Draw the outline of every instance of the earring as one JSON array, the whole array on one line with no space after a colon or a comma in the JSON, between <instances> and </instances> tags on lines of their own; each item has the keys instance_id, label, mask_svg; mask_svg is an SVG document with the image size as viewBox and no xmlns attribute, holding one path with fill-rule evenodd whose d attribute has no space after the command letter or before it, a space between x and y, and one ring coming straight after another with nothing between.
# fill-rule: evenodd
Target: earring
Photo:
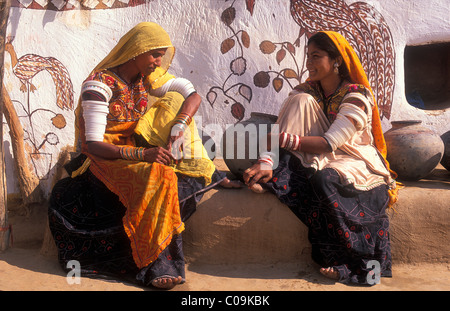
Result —
<instances>
[{"instance_id":1,"label":"earring","mask_svg":"<svg viewBox=\"0 0 450 311\"><path fill-rule=\"evenodd\" d=\"M337 67L339 67L338 63L334 63L334 72L337 74L339 74L339 68Z\"/></svg>"}]
</instances>

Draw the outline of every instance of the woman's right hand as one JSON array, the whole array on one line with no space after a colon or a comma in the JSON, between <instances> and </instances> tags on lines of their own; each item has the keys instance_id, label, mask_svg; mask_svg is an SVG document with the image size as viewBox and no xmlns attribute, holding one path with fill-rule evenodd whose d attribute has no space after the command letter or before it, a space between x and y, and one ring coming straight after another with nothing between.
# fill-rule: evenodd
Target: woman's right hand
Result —
<instances>
[{"instance_id":1,"label":"woman's right hand","mask_svg":"<svg viewBox=\"0 0 450 311\"><path fill-rule=\"evenodd\" d=\"M169 165L175 160L171 153L168 149L161 147L152 147L150 148L146 148L144 152L144 161L152 163L153 162L159 163L165 165Z\"/></svg>"},{"instance_id":2,"label":"woman's right hand","mask_svg":"<svg viewBox=\"0 0 450 311\"><path fill-rule=\"evenodd\" d=\"M257 163L252 166L244 171L243 178L244 181L247 186L251 188L252 186L258 182L262 182L265 183L269 181L272 177L273 175L273 171L271 167L260 163Z\"/></svg>"}]
</instances>

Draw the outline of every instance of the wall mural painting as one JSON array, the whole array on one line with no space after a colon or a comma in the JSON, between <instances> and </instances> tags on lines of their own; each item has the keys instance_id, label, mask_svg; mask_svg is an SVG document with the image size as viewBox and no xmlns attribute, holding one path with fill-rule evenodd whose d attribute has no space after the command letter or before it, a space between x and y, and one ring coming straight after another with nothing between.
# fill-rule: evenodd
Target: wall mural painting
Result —
<instances>
[{"instance_id":1,"label":"wall mural painting","mask_svg":"<svg viewBox=\"0 0 450 311\"><path fill-rule=\"evenodd\" d=\"M11 0L11 7L15 7L31 9L36 9L57 11L61 11L77 9L82 10L107 9L112 9L137 6L147 2L154 1L152 0Z\"/></svg>"},{"instance_id":2,"label":"wall mural painting","mask_svg":"<svg viewBox=\"0 0 450 311\"><path fill-rule=\"evenodd\" d=\"M54 132L45 133L43 139L40 139L41 135L36 135L36 131L34 127L33 116L38 115L42 118L42 115L48 116L48 119L55 129L63 129L66 125L66 121L64 115L45 108L31 109L30 98L30 92L33 93L37 90L32 81L33 77L42 72L45 72L51 76L56 90L56 105L62 110L73 110L74 106L74 93L72 84L69 73L66 68L60 61L53 57L44 57L34 54L25 54L19 58L13 45L13 38L8 38L5 47L5 51L10 55L13 75L20 81L20 91L27 94L26 104L16 100L12 100L16 106L20 107L19 113L15 112L22 121L19 123L10 124L10 126L22 127L22 122L26 124L22 129L25 134L23 139L31 145L32 150L29 154L35 169L35 172L39 179L46 179L53 163L51 153L44 152L45 148L45 144L56 145L60 143L58 135ZM43 174L38 172L37 165L37 161L45 161L48 170Z\"/></svg>"},{"instance_id":3,"label":"wall mural painting","mask_svg":"<svg viewBox=\"0 0 450 311\"><path fill-rule=\"evenodd\" d=\"M263 88L272 87L275 92L279 92L286 87L291 89L306 78L305 58L295 57L298 49L305 49L308 38L315 32L321 30L332 30L342 33L352 45L360 58L367 73L383 118L390 119L395 77L395 59L392 36L385 20L375 8L364 2L356 2L349 5L343 0L290 0L290 13L293 20L299 27L299 33L292 43L290 40L275 40L268 38L259 43L259 51L263 54L274 56L274 61L281 67L286 58L293 60L294 68L283 68L277 71L270 66L265 70L261 70L253 75L254 87ZM224 96L223 104L230 107L231 115L239 122L244 118L247 105L251 102L253 95L253 87L243 82L231 83L231 78L240 79L247 70L247 61L244 53L250 46L250 35L245 30L237 29L235 20L239 14L234 4L239 0L224 0L226 7L220 14L220 20L231 35L221 42L220 49L222 56L233 50L237 55L230 63L230 72L221 85L211 86L206 96L207 101L213 108L219 104L218 95ZM73 88L68 71L55 57L44 57L34 54L26 54L18 58L11 39L6 44L5 51L10 53L14 74L20 83L20 90L28 93L36 91L31 79L43 70L51 75L56 87L57 106L63 110L73 110ZM34 160L44 156L49 156L49 171L52 164L51 154L46 154L43 150L45 144L56 145L60 143L56 132L48 132L41 141L34 131L32 117L36 114L49 114L49 120L57 130L66 127L66 120L62 114L45 108L31 110L29 100L25 103L13 100L21 110L21 119L27 123L25 128L26 138L33 151L28 155ZM82 10L111 9L138 6L153 0L12 0L11 6L21 8L60 11L78 9ZM255 6L264 4L261 0L245 0L245 7L252 17ZM38 178L46 178L47 174Z\"/></svg>"},{"instance_id":4,"label":"wall mural painting","mask_svg":"<svg viewBox=\"0 0 450 311\"><path fill-rule=\"evenodd\" d=\"M317 0L313 1L303 0L290 0L290 10L292 18L300 27L298 36L293 43L288 41L276 42L268 39L261 42L259 48L262 54L273 54L278 65L287 57L292 58L296 68L285 68L275 71L270 65L268 70L263 70L256 73L253 78L254 85L259 88L265 88L271 85L276 92L280 92L286 85L291 89L307 78L305 52L302 60L295 56L297 48L306 48L308 38L314 33L320 30L331 30L336 31L344 35L353 47L360 58L374 92L380 111L381 118L390 119L392 102L394 93L395 69L395 55L392 36L384 18L371 6L363 2L357 2L349 5L343 0ZM221 13L221 21L232 31L232 36L224 40L221 44L221 51L224 55L237 44L241 51L240 56L233 60L230 65L231 74L226 78L222 86L212 86L207 95L207 100L213 106L217 98L217 91L220 90L227 98L224 103L228 106L230 99L233 103L231 107L231 113L239 122L244 118L245 108L241 102L228 94L234 88L239 88L239 95L250 102L252 97L252 88L245 84L239 83L226 87L227 80L233 75L241 76L246 70L246 60L243 55L243 46L249 48L250 36L243 30L237 31L231 26L236 16L236 10L233 6L236 0ZM246 7L252 14L256 0L246 0Z\"/></svg>"},{"instance_id":5,"label":"wall mural painting","mask_svg":"<svg viewBox=\"0 0 450 311\"><path fill-rule=\"evenodd\" d=\"M238 56L230 62L230 69L231 73L227 76L221 86L214 86L210 88L206 96L209 103L213 108L218 96L218 92L222 93L227 99L223 102L230 107L232 116L239 121L243 120L245 113L245 108L241 101L250 103L252 98L252 88L244 83L236 83L230 86L228 82L231 77L236 76L242 76L246 71L246 60L244 57L244 48L250 48L250 36L245 30L236 30L232 24L236 17L236 10L234 6L235 0L221 13L221 20L230 31L232 35L221 42L220 50L222 54L226 54L234 48L238 49ZM252 14L255 1L253 0L246 0L246 6L248 11ZM234 97L236 88L238 91L239 97Z\"/></svg>"},{"instance_id":6,"label":"wall mural painting","mask_svg":"<svg viewBox=\"0 0 450 311\"><path fill-rule=\"evenodd\" d=\"M382 15L366 2L356 2L349 5L343 0L336 0L332 1L322 0L309 1L305 0L291 0L291 14L294 20L300 27L300 33L295 43L298 47L302 36L308 36L320 30L331 30L341 33L350 43L358 55L367 74L380 110L381 118L390 119L394 89L395 73L395 54L392 36L388 26Z\"/></svg>"}]
</instances>

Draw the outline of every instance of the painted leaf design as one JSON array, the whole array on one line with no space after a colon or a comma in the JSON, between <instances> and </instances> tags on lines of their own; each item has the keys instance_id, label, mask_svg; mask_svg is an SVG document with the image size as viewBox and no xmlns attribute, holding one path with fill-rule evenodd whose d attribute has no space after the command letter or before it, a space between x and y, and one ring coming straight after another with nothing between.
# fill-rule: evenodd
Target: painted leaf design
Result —
<instances>
[{"instance_id":1,"label":"painted leaf design","mask_svg":"<svg viewBox=\"0 0 450 311\"><path fill-rule=\"evenodd\" d=\"M221 50L222 54L224 54L228 52L230 50L235 46L235 40L231 38L226 38L221 44Z\"/></svg>"},{"instance_id":2,"label":"painted leaf design","mask_svg":"<svg viewBox=\"0 0 450 311\"><path fill-rule=\"evenodd\" d=\"M231 62L230 67L232 73L239 76L245 73L246 69L246 60L242 57L238 57Z\"/></svg>"},{"instance_id":3,"label":"painted leaf design","mask_svg":"<svg viewBox=\"0 0 450 311\"><path fill-rule=\"evenodd\" d=\"M240 103L235 103L231 106L231 110L232 116L240 121L244 118L245 113L245 109L243 105Z\"/></svg>"},{"instance_id":4,"label":"painted leaf design","mask_svg":"<svg viewBox=\"0 0 450 311\"><path fill-rule=\"evenodd\" d=\"M288 42L287 45L287 49L291 54L295 54L295 49L294 45Z\"/></svg>"},{"instance_id":5,"label":"painted leaf design","mask_svg":"<svg viewBox=\"0 0 450 311\"><path fill-rule=\"evenodd\" d=\"M270 77L268 73L263 71L261 71L256 74L255 75L253 80L254 80L255 87L256 86L262 88L264 88L268 86L270 82Z\"/></svg>"},{"instance_id":6,"label":"painted leaf design","mask_svg":"<svg viewBox=\"0 0 450 311\"><path fill-rule=\"evenodd\" d=\"M66 121L65 117L61 114L57 114L56 116L51 119L52 123L56 128L61 129L65 127L66 125Z\"/></svg>"},{"instance_id":7,"label":"painted leaf design","mask_svg":"<svg viewBox=\"0 0 450 311\"><path fill-rule=\"evenodd\" d=\"M242 84L239 88L239 94L245 98L248 102L250 102L252 98L252 89L248 86L244 84Z\"/></svg>"},{"instance_id":8,"label":"painted leaf design","mask_svg":"<svg viewBox=\"0 0 450 311\"><path fill-rule=\"evenodd\" d=\"M19 61L15 70L16 75L20 78L23 74L25 79L28 79L27 72L32 68L45 69L51 76L55 85L56 91L56 103L59 108L66 110L72 110L74 107L74 94L73 87L68 70L60 61L53 57L44 57L34 54L27 54L20 57Z\"/></svg>"},{"instance_id":9,"label":"painted leaf design","mask_svg":"<svg viewBox=\"0 0 450 311\"><path fill-rule=\"evenodd\" d=\"M284 72L284 77L289 78L287 79L292 78L298 78L298 76L296 72L294 70L290 69L286 69Z\"/></svg>"},{"instance_id":10,"label":"painted leaf design","mask_svg":"<svg viewBox=\"0 0 450 311\"><path fill-rule=\"evenodd\" d=\"M236 15L236 11L234 7L230 7L226 9L225 9L222 14L221 16L221 20L228 26L232 25L231 24L234 20Z\"/></svg>"},{"instance_id":11,"label":"painted leaf design","mask_svg":"<svg viewBox=\"0 0 450 311\"><path fill-rule=\"evenodd\" d=\"M249 35L246 31L242 31L241 38L242 42L244 46L244 47L249 48L250 44L250 37Z\"/></svg>"},{"instance_id":12,"label":"painted leaf design","mask_svg":"<svg viewBox=\"0 0 450 311\"><path fill-rule=\"evenodd\" d=\"M59 139L57 135L53 133L52 134L51 132L46 135L46 140L49 144L53 145L57 145L59 143Z\"/></svg>"},{"instance_id":13,"label":"painted leaf design","mask_svg":"<svg viewBox=\"0 0 450 311\"><path fill-rule=\"evenodd\" d=\"M211 106L213 106L217 97L217 93L215 91L211 90L207 93L206 97Z\"/></svg>"},{"instance_id":14,"label":"painted leaf design","mask_svg":"<svg viewBox=\"0 0 450 311\"><path fill-rule=\"evenodd\" d=\"M259 47L262 52L262 53L266 54L270 54L274 52L276 48L276 45L271 42L272 41L265 40L261 42Z\"/></svg>"},{"instance_id":15,"label":"painted leaf design","mask_svg":"<svg viewBox=\"0 0 450 311\"><path fill-rule=\"evenodd\" d=\"M248 11L249 11L251 15L253 15L253 11L255 3L255 0L246 0L246 7Z\"/></svg>"},{"instance_id":16,"label":"painted leaf design","mask_svg":"<svg viewBox=\"0 0 450 311\"><path fill-rule=\"evenodd\" d=\"M370 36L373 48L373 52L368 57L367 62L373 64L373 66L367 66L373 69L367 72L369 81L371 85L379 106L381 116L390 119L391 109L393 100L395 81L395 53L392 35L386 22L382 15L371 6L362 2L356 2L349 6L358 17L366 24L367 32L370 32Z\"/></svg>"},{"instance_id":17,"label":"painted leaf design","mask_svg":"<svg viewBox=\"0 0 450 311\"><path fill-rule=\"evenodd\" d=\"M283 84L283 79L277 77L273 79L272 84L276 92L280 92L281 88L282 90Z\"/></svg>"},{"instance_id":18,"label":"painted leaf design","mask_svg":"<svg viewBox=\"0 0 450 311\"><path fill-rule=\"evenodd\" d=\"M279 50L276 55L276 59L278 64L280 64L283 59L285 58L286 54L286 50L282 48L282 49Z\"/></svg>"}]
</instances>

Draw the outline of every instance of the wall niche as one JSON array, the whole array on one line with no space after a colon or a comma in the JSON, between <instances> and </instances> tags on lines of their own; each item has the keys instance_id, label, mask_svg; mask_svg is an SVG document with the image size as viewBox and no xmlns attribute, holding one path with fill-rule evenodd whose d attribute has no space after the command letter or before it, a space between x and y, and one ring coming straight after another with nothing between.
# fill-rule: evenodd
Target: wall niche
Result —
<instances>
[{"instance_id":1,"label":"wall niche","mask_svg":"<svg viewBox=\"0 0 450 311\"><path fill-rule=\"evenodd\" d=\"M441 110L450 108L450 42L413 46L406 46L404 53L405 91L406 98L410 105L425 110Z\"/></svg>"}]
</instances>

